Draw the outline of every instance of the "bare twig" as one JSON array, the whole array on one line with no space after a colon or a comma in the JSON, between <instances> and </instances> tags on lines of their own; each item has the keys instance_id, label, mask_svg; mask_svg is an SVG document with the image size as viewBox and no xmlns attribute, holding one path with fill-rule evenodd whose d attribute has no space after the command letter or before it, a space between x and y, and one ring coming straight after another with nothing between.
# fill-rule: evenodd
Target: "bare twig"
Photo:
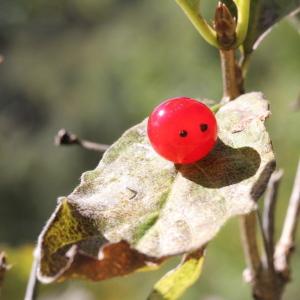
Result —
<instances>
[{"instance_id":1,"label":"bare twig","mask_svg":"<svg viewBox=\"0 0 300 300\"><path fill-rule=\"evenodd\" d=\"M231 14L225 3L219 2L215 12L214 25L214 29L216 30L218 42L220 46L221 65L223 82L223 103L234 99L243 93L243 79L241 70L236 60L234 46L236 39L236 20ZM257 221L257 213L252 211L249 215L241 216L241 228L242 242L250 276L250 282L255 288L261 272L262 265L256 237Z\"/></svg>"},{"instance_id":2,"label":"bare twig","mask_svg":"<svg viewBox=\"0 0 300 300\"><path fill-rule=\"evenodd\" d=\"M37 291L39 284L38 280L36 274L37 276L38 259L36 255L34 253L33 258L33 259L30 276L27 285L26 292L24 300L35 300L37 296Z\"/></svg>"},{"instance_id":3,"label":"bare twig","mask_svg":"<svg viewBox=\"0 0 300 300\"><path fill-rule=\"evenodd\" d=\"M255 281L261 269L261 261L257 243L256 234L256 225L257 217L256 212L252 212L249 214L241 217L241 226L242 242L244 249L245 255L247 262L248 268L250 272L252 280L250 281Z\"/></svg>"},{"instance_id":4,"label":"bare twig","mask_svg":"<svg viewBox=\"0 0 300 300\"><path fill-rule=\"evenodd\" d=\"M241 93L241 80L242 82L241 72L236 62L235 56L235 52L233 49L229 50L220 49L221 66L222 70L223 88L223 101L233 100L234 99L238 97Z\"/></svg>"},{"instance_id":5,"label":"bare twig","mask_svg":"<svg viewBox=\"0 0 300 300\"><path fill-rule=\"evenodd\" d=\"M94 151L99 152L105 152L109 147L109 145L101 144L85 140L83 140L79 138L74 134L69 132L64 129L60 129L55 137L54 141L57 146L66 145L78 145L85 149Z\"/></svg>"},{"instance_id":6,"label":"bare twig","mask_svg":"<svg viewBox=\"0 0 300 300\"><path fill-rule=\"evenodd\" d=\"M277 278L274 271L270 270L267 266L263 266L258 246L256 234L257 222L257 212L254 211L247 215L241 217L241 224L242 242L244 249L247 264L248 268L244 273L244 278L247 282L251 284L252 292L254 300L279 300L281 295L279 288L277 284Z\"/></svg>"},{"instance_id":7,"label":"bare twig","mask_svg":"<svg viewBox=\"0 0 300 300\"><path fill-rule=\"evenodd\" d=\"M262 224L265 242L266 252L266 258L265 260L268 266L268 268L274 270L273 264L274 246L274 217L275 212L278 193L279 186L283 175L283 170L278 170L273 173L268 184L266 193L264 201L264 207L263 211Z\"/></svg>"},{"instance_id":8,"label":"bare twig","mask_svg":"<svg viewBox=\"0 0 300 300\"><path fill-rule=\"evenodd\" d=\"M294 249L295 236L297 227L299 221L300 201L300 161L299 159L296 175L292 192L290 199L288 208L283 227L282 233L278 243L275 250L274 262L276 271L280 273L283 278L288 282L290 272L289 267L289 263L290 257Z\"/></svg>"}]
</instances>

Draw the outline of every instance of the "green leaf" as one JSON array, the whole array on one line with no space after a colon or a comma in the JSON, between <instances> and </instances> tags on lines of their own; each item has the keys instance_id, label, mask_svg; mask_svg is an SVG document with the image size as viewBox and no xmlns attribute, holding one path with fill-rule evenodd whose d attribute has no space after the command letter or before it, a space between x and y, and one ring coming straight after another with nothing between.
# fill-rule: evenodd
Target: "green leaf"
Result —
<instances>
[{"instance_id":1,"label":"green leaf","mask_svg":"<svg viewBox=\"0 0 300 300\"><path fill-rule=\"evenodd\" d=\"M200 34L208 43L217 48L219 48L219 47L215 30L210 26L202 16L200 12L200 0L175 0L189 19L196 29Z\"/></svg>"},{"instance_id":2,"label":"green leaf","mask_svg":"<svg viewBox=\"0 0 300 300\"><path fill-rule=\"evenodd\" d=\"M202 250L189 255L185 256L182 261L180 265L175 269L169 272L155 284L154 289L149 296L148 300L175 300L181 297L184 292L192 285L195 283L200 276L202 271L202 267L204 259Z\"/></svg>"},{"instance_id":3,"label":"green leaf","mask_svg":"<svg viewBox=\"0 0 300 300\"><path fill-rule=\"evenodd\" d=\"M267 102L260 93L251 93L242 96L220 108L216 115L219 129L219 138L216 147L207 157L195 164L189 165L176 165L160 157L149 144L146 127L147 120L130 129L106 152L96 169L83 174L80 185L68 196L60 200L57 208L40 236L37 251L40 261L38 275L41 281L48 282L73 276L78 276L99 280L127 274L149 265L158 264L167 257L192 252L202 247L213 238L226 221L234 216L248 213L257 208L256 201L263 191L275 165L271 143L263 121L269 114Z\"/></svg>"},{"instance_id":4,"label":"green leaf","mask_svg":"<svg viewBox=\"0 0 300 300\"><path fill-rule=\"evenodd\" d=\"M272 27L282 19L288 15L294 12L300 8L300 0L251 0L250 15L250 19L248 31L246 39L243 45L244 49L246 55L250 54L259 44Z\"/></svg>"}]
</instances>

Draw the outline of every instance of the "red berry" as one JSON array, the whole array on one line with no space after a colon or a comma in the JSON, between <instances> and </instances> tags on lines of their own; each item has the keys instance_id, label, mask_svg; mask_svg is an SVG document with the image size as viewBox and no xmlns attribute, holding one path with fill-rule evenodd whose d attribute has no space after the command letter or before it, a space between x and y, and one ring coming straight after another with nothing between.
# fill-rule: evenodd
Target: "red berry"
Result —
<instances>
[{"instance_id":1,"label":"red berry","mask_svg":"<svg viewBox=\"0 0 300 300\"><path fill-rule=\"evenodd\" d=\"M194 99L184 97L180 97L167 100L157 106L151 114L148 120L148 136L153 147L161 156L175 163L187 164L196 162L206 156L213 148L217 139L217 123L213 112L204 104Z\"/></svg>"}]
</instances>

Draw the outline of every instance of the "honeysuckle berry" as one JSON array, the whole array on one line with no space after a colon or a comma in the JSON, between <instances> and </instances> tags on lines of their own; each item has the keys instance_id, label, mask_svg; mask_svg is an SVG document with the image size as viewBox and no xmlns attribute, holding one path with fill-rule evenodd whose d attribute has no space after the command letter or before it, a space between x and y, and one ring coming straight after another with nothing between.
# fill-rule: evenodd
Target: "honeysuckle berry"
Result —
<instances>
[{"instance_id":1,"label":"honeysuckle berry","mask_svg":"<svg viewBox=\"0 0 300 300\"><path fill-rule=\"evenodd\" d=\"M175 163L182 164L187 164L196 162L206 156L213 148L217 139L217 123L214 113L204 104L194 99L185 97L179 97L166 100L155 108L149 117L147 130L149 139L156 152L166 159Z\"/></svg>"}]
</instances>

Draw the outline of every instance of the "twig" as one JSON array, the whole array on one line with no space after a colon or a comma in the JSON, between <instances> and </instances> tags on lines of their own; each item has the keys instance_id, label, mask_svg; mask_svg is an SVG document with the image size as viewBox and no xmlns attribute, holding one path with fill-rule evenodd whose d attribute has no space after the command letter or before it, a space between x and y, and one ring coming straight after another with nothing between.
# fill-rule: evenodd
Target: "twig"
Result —
<instances>
[{"instance_id":1,"label":"twig","mask_svg":"<svg viewBox=\"0 0 300 300\"><path fill-rule=\"evenodd\" d=\"M99 152L105 152L109 147L109 145L96 143L78 138L75 134L69 132L64 129L60 129L62 130L59 130L54 140L55 145L59 146L63 145L64 146L74 145L78 145L85 149L94 151Z\"/></svg>"},{"instance_id":2,"label":"twig","mask_svg":"<svg viewBox=\"0 0 300 300\"><path fill-rule=\"evenodd\" d=\"M253 298L256 300L279 300L281 296L281 292L280 287L277 283L277 278L275 272L268 268L268 266L265 267L262 263L258 247L256 234L257 218L257 212L254 211L247 215L241 217L241 225L242 241L244 248L245 255L248 267L247 272L244 272L244 278L247 282L251 284Z\"/></svg>"},{"instance_id":3,"label":"twig","mask_svg":"<svg viewBox=\"0 0 300 300\"><path fill-rule=\"evenodd\" d=\"M274 270L273 262L274 248L274 216L275 212L278 193L279 186L283 175L283 170L278 170L273 173L268 184L266 193L264 201L264 205L262 223L263 230L265 242L266 252L266 258L265 260L268 266L268 268Z\"/></svg>"},{"instance_id":4,"label":"twig","mask_svg":"<svg viewBox=\"0 0 300 300\"><path fill-rule=\"evenodd\" d=\"M236 62L235 56L235 52L233 49L229 50L220 49L221 66L222 70L223 88L223 100L225 101L232 100L238 97L241 93L240 86L239 88L240 84L238 81L239 76L238 73L240 73L237 68L238 68Z\"/></svg>"},{"instance_id":5,"label":"twig","mask_svg":"<svg viewBox=\"0 0 300 300\"><path fill-rule=\"evenodd\" d=\"M221 65L223 82L223 98L222 102L226 102L234 99L243 93L243 78L241 69L237 63L235 55L235 50L234 46L236 41L236 20L231 14L225 3L219 2L215 12L214 27L217 33L217 37L220 48ZM250 272L250 281L252 285L254 294L257 294L257 288L259 283L262 266L261 259L258 247L256 235L257 225L257 212L252 212L247 215L241 216L241 228L242 242L248 267L248 271Z\"/></svg>"},{"instance_id":6,"label":"twig","mask_svg":"<svg viewBox=\"0 0 300 300\"><path fill-rule=\"evenodd\" d=\"M34 253L33 258L33 260L31 270L29 279L27 285L25 296L24 300L35 300L37 296L37 292L39 284L36 274L37 274L38 260L37 256Z\"/></svg>"},{"instance_id":7,"label":"twig","mask_svg":"<svg viewBox=\"0 0 300 300\"><path fill-rule=\"evenodd\" d=\"M241 217L241 228L242 242L248 267L251 274L251 281L255 281L261 268L261 261L257 243L256 234L256 223L257 217L256 212L252 212L249 214Z\"/></svg>"},{"instance_id":8,"label":"twig","mask_svg":"<svg viewBox=\"0 0 300 300\"><path fill-rule=\"evenodd\" d=\"M280 273L283 278L288 282L290 272L289 267L289 263L291 255L294 249L294 245L297 226L299 221L300 201L300 159L299 161L293 188L291 195L287 212L285 219L281 236L277 244L274 257L274 262L276 271Z\"/></svg>"}]
</instances>

